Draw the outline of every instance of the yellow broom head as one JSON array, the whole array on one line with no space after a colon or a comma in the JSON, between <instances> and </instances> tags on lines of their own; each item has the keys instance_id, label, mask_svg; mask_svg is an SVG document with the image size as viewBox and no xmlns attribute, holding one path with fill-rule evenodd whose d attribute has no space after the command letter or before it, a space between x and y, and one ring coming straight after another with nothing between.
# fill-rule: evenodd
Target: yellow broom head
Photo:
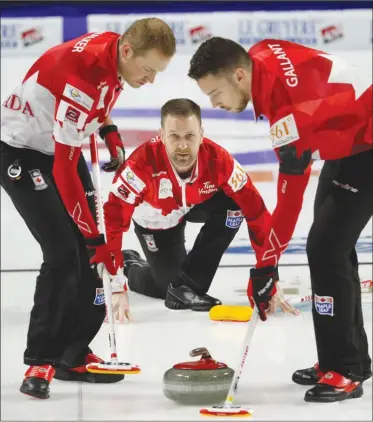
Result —
<instances>
[{"instance_id":1,"label":"yellow broom head","mask_svg":"<svg viewBox=\"0 0 373 422\"><path fill-rule=\"evenodd\" d=\"M209 314L210 319L214 321L219 321L240 322L246 322L250 320L252 316L253 310L250 306L226 305L217 305L210 309Z\"/></svg>"}]
</instances>

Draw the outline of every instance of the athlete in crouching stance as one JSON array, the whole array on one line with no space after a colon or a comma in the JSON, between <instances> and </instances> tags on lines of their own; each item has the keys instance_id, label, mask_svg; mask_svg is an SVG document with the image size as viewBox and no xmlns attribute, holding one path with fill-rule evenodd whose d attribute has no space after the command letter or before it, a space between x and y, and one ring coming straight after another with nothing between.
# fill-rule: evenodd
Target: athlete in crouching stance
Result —
<instances>
[{"instance_id":1,"label":"athlete in crouching stance","mask_svg":"<svg viewBox=\"0 0 373 422\"><path fill-rule=\"evenodd\" d=\"M161 108L161 127L159 136L143 144L135 150L117 174L112 184L108 202L104 205L109 249L116 253L122 248L122 237L133 219L135 231L147 261L142 260L135 251L124 251L124 271L128 278L130 290L149 296L164 299L166 307L173 309L190 309L196 311L206 311L221 302L207 294L223 254L236 234L243 219L247 222L251 242L259 260L270 217L262 198L241 166L226 150L203 136L200 107L189 99L172 99ZM200 222L204 223L190 251L186 253L184 233L187 222Z\"/></svg>"}]
</instances>

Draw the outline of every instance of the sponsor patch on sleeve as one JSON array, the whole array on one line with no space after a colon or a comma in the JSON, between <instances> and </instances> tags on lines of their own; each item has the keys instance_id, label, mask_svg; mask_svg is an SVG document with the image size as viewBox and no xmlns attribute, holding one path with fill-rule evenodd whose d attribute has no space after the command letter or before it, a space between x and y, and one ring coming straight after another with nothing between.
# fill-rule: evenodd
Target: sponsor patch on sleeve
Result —
<instances>
[{"instance_id":1,"label":"sponsor patch on sleeve","mask_svg":"<svg viewBox=\"0 0 373 422\"><path fill-rule=\"evenodd\" d=\"M234 165L233 170L230 177L229 176L228 183L229 185L233 191L233 192L237 192L239 190L243 188L243 187L247 182L247 176L246 172L239 163L235 160L234 161Z\"/></svg>"},{"instance_id":2,"label":"sponsor patch on sleeve","mask_svg":"<svg viewBox=\"0 0 373 422\"><path fill-rule=\"evenodd\" d=\"M296 141L300 139L297 126L295 120L294 114L290 114L275 122L270 128L270 138L272 142L272 147L277 148L288 144Z\"/></svg>"},{"instance_id":3,"label":"sponsor patch on sleeve","mask_svg":"<svg viewBox=\"0 0 373 422\"><path fill-rule=\"evenodd\" d=\"M123 180L119 177L117 181L116 182L112 184L111 189L110 191L116 196L120 199L129 204L135 204L137 196L123 183Z\"/></svg>"},{"instance_id":4,"label":"sponsor patch on sleeve","mask_svg":"<svg viewBox=\"0 0 373 422\"><path fill-rule=\"evenodd\" d=\"M83 129L87 118L88 114L84 112L79 110L63 100L61 100L56 114L56 120L57 120L63 123L67 123L79 130Z\"/></svg>"},{"instance_id":5,"label":"sponsor patch on sleeve","mask_svg":"<svg viewBox=\"0 0 373 422\"><path fill-rule=\"evenodd\" d=\"M66 84L63 92L63 96L73 101L88 110L91 110L93 105L94 100L89 96L81 90L80 90L73 86L67 83Z\"/></svg>"},{"instance_id":6,"label":"sponsor patch on sleeve","mask_svg":"<svg viewBox=\"0 0 373 422\"><path fill-rule=\"evenodd\" d=\"M120 176L123 180L126 183L137 193L139 193L144 189L146 185L145 184L134 172L129 166L126 166L124 170L122 172Z\"/></svg>"}]
</instances>

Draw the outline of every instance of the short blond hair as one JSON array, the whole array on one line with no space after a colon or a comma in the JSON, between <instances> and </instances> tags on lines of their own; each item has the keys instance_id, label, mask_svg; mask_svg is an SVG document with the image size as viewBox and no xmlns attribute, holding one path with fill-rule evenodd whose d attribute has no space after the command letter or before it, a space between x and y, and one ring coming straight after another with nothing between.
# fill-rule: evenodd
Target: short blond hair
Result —
<instances>
[{"instance_id":1,"label":"short blond hair","mask_svg":"<svg viewBox=\"0 0 373 422\"><path fill-rule=\"evenodd\" d=\"M148 50L155 49L162 53L166 57L171 57L175 54L176 48L176 40L171 28L162 19L154 18L148 18L137 20L131 24L131 25L121 37L120 42L121 44L128 42L131 46L136 56L137 55L141 55L148 51Z\"/></svg>"}]
</instances>

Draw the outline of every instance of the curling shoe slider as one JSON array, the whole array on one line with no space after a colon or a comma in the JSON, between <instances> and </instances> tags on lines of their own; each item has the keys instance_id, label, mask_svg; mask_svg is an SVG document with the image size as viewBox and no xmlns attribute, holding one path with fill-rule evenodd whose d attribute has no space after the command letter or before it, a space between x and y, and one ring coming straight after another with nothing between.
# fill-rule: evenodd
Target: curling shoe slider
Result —
<instances>
[{"instance_id":1,"label":"curling shoe slider","mask_svg":"<svg viewBox=\"0 0 373 422\"><path fill-rule=\"evenodd\" d=\"M124 375L122 374L96 373L88 372L86 366L91 363L104 363L104 361L93 353L87 354L85 358L85 364L77 367L66 370L64 370L57 368L55 373L54 378L63 381L78 381L92 383L113 383L118 382L124 379Z\"/></svg>"}]
</instances>

